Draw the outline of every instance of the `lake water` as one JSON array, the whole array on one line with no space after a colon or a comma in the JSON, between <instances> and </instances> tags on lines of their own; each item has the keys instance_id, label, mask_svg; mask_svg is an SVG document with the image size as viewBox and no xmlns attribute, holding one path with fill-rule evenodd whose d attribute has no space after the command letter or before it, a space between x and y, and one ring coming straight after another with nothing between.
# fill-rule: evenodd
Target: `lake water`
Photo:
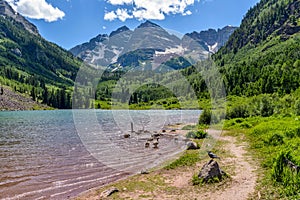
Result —
<instances>
[{"instance_id":1,"label":"lake water","mask_svg":"<svg viewBox=\"0 0 300 200\"><path fill-rule=\"evenodd\" d=\"M133 174L160 164L166 160L175 156L185 148L185 140L180 138L176 140L172 137L164 136L160 138L158 149L144 147L146 139L150 137L150 133L131 133L131 138L124 138L124 134L129 132L132 121L135 131L139 130L160 131L166 124L185 123L196 123L201 111L160 111L156 110L140 111L125 111L118 110L114 111L96 110L58 110L56 111L34 111L0 112L0 199L64 199L75 196L82 192L94 187L103 185L128 175Z\"/></svg>"}]
</instances>

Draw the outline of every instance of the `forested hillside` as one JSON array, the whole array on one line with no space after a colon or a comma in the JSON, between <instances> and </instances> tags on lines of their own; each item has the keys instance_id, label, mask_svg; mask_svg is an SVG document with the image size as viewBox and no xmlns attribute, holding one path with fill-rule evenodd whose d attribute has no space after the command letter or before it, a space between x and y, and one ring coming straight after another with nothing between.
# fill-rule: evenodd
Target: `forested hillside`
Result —
<instances>
[{"instance_id":1,"label":"forested hillside","mask_svg":"<svg viewBox=\"0 0 300 200\"><path fill-rule=\"evenodd\" d=\"M14 20L13 18L6 16L4 11L0 17L0 84L9 86L14 90L31 96L33 100L41 102L57 108L71 108L71 88L76 76L76 74L82 62L76 58L69 52L52 43L47 41L37 34L34 34L25 29L23 24ZM5 5L4 9L11 9L7 3L1 2Z\"/></svg>"},{"instance_id":2,"label":"forested hillside","mask_svg":"<svg viewBox=\"0 0 300 200\"><path fill-rule=\"evenodd\" d=\"M263 0L254 7L250 9L243 20L241 26L233 34L226 45L216 54L213 57L220 69L221 73L224 74L226 87L229 94L251 96L266 93L277 93L281 95L288 94L297 89L300 85L300 18L300 1L290 0Z\"/></svg>"},{"instance_id":3,"label":"forested hillside","mask_svg":"<svg viewBox=\"0 0 300 200\"><path fill-rule=\"evenodd\" d=\"M256 161L259 169L259 179L254 199L258 194L260 199L300 199L300 159L299 155L300 137L299 115L300 111L300 0L262 0L246 14L240 27L232 35L227 44L216 53L213 58L223 76L227 93L227 108L225 128L237 133L245 140L249 142L251 154Z\"/></svg>"}]
</instances>

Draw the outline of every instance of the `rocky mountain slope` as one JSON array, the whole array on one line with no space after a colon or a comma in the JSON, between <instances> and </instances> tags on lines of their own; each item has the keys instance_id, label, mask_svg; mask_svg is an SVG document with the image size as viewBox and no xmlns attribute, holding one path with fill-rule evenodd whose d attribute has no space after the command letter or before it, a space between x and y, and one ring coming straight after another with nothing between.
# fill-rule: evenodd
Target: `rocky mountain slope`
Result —
<instances>
[{"instance_id":1,"label":"rocky mountain slope","mask_svg":"<svg viewBox=\"0 0 300 200\"><path fill-rule=\"evenodd\" d=\"M25 29L31 33L35 34L35 35L39 36L39 32L35 25L34 25L26 20L24 17L12 9L10 5L4 0L0 0L0 15L6 17L8 17L13 19L17 22L19 22Z\"/></svg>"},{"instance_id":2,"label":"rocky mountain slope","mask_svg":"<svg viewBox=\"0 0 300 200\"><path fill-rule=\"evenodd\" d=\"M197 32L195 31L191 33L185 35L193 39L203 46L206 50L212 53L216 53L221 47L225 45L231 35L237 28L238 27L228 26L218 30L212 29L211 29L204 31Z\"/></svg>"},{"instance_id":3,"label":"rocky mountain slope","mask_svg":"<svg viewBox=\"0 0 300 200\"><path fill-rule=\"evenodd\" d=\"M197 60L201 60L206 58L210 52L215 52L218 48L224 44L235 29L234 27L226 27L217 31L213 30L203 31L199 33L195 32L185 35L182 39L164 29L158 25L147 20L132 31L128 27L124 26L114 31L109 35L99 35L88 42L77 46L71 49L70 52L89 63L100 66L110 66L113 70L119 68L123 69L127 67L136 67L140 65L147 65L150 61L152 64L152 68L156 68L161 64L165 63L175 57L193 57ZM196 52L197 55L192 55L192 52Z\"/></svg>"}]
</instances>

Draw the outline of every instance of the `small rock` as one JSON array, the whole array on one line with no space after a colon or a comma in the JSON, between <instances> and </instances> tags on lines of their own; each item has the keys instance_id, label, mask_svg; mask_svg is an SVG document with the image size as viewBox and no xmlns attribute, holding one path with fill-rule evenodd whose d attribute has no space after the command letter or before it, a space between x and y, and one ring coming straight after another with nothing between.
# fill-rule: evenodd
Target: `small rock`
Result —
<instances>
[{"instance_id":1,"label":"small rock","mask_svg":"<svg viewBox=\"0 0 300 200\"><path fill-rule=\"evenodd\" d=\"M156 133L152 134L152 137L156 137L154 138L161 136L161 134L159 133Z\"/></svg>"},{"instance_id":2,"label":"small rock","mask_svg":"<svg viewBox=\"0 0 300 200\"><path fill-rule=\"evenodd\" d=\"M200 148L198 146L197 143L190 141L187 143L187 150L195 150Z\"/></svg>"},{"instance_id":3,"label":"small rock","mask_svg":"<svg viewBox=\"0 0 300 200\"><path fill-rule=\"evenodd\" d=\"M113 187L109 189L102 192L100 196L101 197L105 198L108 197L114 193L115 193L120 191L115 187Z\"/></svg>"},{"instance_id":4,"label":"small rock","mask_svg":"<svg viewBox=\"0 0 300 200\"><path fill-rule=\"evenodd\" d=\"M148 174L150 173L146 170L143 170L142 169L141 174Z\"/></svg>"},{"instance_id":5,"label":"small rock","mask_svg":"<svg viewBox=\"0 0 300 200\"><path fill-rule=\"evenodd\" d=\"M145 148L149 148L150 144L151 143L147 141L145 144Z\"/></svg>"}]
</instances>

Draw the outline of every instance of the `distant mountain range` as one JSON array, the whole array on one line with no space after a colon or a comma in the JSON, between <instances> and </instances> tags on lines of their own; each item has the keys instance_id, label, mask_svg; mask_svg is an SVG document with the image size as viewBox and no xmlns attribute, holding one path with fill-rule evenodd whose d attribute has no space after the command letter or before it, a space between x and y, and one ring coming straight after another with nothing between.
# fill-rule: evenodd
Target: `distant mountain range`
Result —
<instances>
[{"instance_id":1,"label":"distant mountain range","mask_svg":"<svg viewBox=\"0 0 300 200\"><path fill-rule=\"evenodd\" d=\"M133 30L131 30L125 26L121 27L109 35L105 34L101 34L92 39L88 42L76 46L69 51L73 54L88 63L99 66L109 66L113 69L121 69L139 66L151 61L154 66L151 67L155 68L171 59L175 57L192 57L196 60L206 59L209 53L215 53L220 47L224 45L236 28L236 27L227 26L222 29L217 30L211 29L207 31L195 32L186 34L181 38L176 35L169 32L158 25L150 21L146 21ZM184 68L184 66L179 67L180 68Z\"/></svg>"},{"instance_id":2,"label":"distant mountain range","mask_svg":"<svg viewBox=\"0 0 300 200\"><path fill-rule=\"evenodd\" d=\"M210 52L215 53L223 46L225 45L231 35L237 28L238 27L229 26L225 26L224 28L216 30L214 29L209 29L205 31L196 32L188 33L185 35L193 39L203 46L206 50Z\"/></svg>"}]
</instances>

